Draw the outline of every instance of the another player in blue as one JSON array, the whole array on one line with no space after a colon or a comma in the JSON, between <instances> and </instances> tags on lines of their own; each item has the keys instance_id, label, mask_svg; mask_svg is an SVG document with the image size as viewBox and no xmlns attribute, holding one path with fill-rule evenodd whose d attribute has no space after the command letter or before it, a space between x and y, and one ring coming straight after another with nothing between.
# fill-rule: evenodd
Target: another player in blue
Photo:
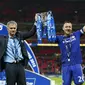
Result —
<instances>
[{"instance_id":1,"label":"another player in blue","mask_svg":"<svg viewBox=\"0 0 85 85\"><path fill-rule=\"evenodd\" d=\"M62 72L62 75L63 85L71 85L72 79L76 85L82 85L84 81L82 69L81 65L82 61L82 56L80 48L80 37L84 34L85 30L85 26L81 29L77 31L72 33L72 23L68 21L66 21L63 26L64 35L57 35L56 39L56 43L57 41L60 47L61 53Z\"/></svg>"}]
</instances>

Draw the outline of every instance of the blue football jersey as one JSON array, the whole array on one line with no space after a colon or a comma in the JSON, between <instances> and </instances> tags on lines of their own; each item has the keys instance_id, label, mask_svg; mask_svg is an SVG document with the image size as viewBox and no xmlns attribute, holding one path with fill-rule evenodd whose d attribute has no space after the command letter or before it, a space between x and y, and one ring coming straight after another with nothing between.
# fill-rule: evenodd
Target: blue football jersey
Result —
<instances>
[{"instance_id":1,"label":"blue football jersey","mask_svg":"<svg viewBox=\"0 0 85 85\"><path fill-rule=\"evenodd\" d=\"M68 65L81 64L82 60L82 56L80 48L80 38L83 33L82 30L77 30L79 31L74 32L69 36L67 37L63 35L57 35L56 38L57 43L58 42L61 52L61 61L62 65Z\"/></svg>"}]
</instances>

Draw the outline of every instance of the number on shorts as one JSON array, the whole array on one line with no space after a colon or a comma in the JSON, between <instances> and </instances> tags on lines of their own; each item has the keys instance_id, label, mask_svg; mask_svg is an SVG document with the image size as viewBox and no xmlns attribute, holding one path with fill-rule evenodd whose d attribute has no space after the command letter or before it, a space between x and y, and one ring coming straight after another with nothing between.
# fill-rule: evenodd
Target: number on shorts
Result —
<instances>
[{"instance_id":1,"label":"number on shorts","mask_svg":"<svg viewBox=\"0 0 85 85\"><path fill-rule=\"evenodd\" d=\"M78 75L79 81L77 82L81 82L84 81L84 77L82 76L83 77L79 76Z\"/></svg>"}]
</instances>

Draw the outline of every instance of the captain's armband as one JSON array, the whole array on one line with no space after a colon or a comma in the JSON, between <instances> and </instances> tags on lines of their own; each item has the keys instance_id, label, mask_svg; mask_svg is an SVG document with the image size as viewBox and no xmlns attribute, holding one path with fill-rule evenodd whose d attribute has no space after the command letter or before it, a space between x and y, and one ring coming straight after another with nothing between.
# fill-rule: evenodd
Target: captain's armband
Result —
<instances>
[{"instance_id":1,"label":"captain's armband","mask_svg":"<svg viewBox=\"0 0 85 85\"><path fill-rule=\"evenodd\" d=\"M83 35L84 33L84 28L80 29L80 31Z\"/></svg>"}]
</instances>

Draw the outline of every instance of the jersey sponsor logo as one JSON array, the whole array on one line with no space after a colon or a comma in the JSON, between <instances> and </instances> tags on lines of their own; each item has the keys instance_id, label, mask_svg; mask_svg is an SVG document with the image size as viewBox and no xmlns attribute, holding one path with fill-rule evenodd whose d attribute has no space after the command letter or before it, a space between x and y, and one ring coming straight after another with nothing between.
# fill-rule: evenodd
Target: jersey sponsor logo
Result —
<instances>
[{"instance_id":1,"label":"jersey sponsor logo","mask_svg":"<svg viewBox=\"0 0 85 85\"><path fill-rule=\"evenodd\" d=\"M63 43L67 43L72 42L76 40L76 37L74 35L69 38L64 39L63 42Z\"/></svg>"}]
</instances>

